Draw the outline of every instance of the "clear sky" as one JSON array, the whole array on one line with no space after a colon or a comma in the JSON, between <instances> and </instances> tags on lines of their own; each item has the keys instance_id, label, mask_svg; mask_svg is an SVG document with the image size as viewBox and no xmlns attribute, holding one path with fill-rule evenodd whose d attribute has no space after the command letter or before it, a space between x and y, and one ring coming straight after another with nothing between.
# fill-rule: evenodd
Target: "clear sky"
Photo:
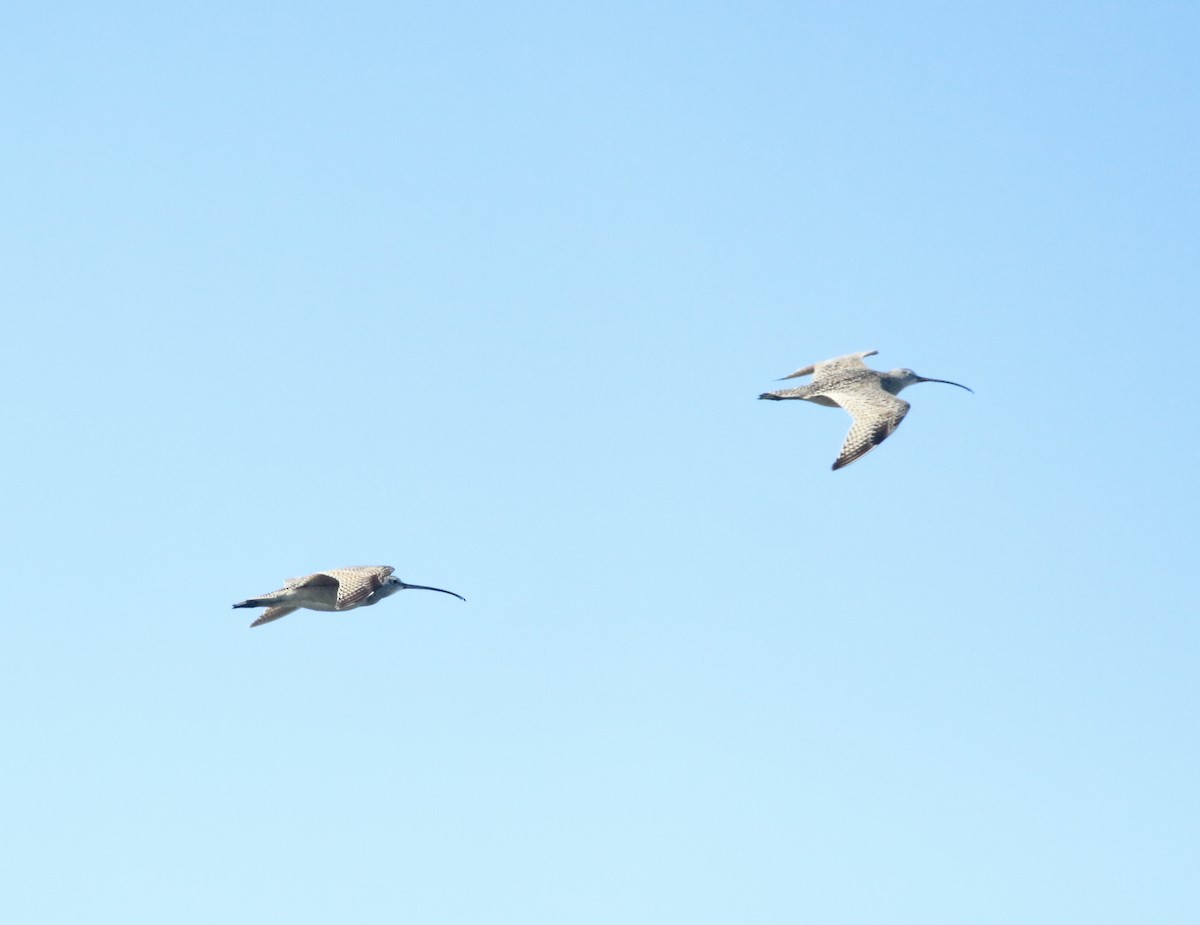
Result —
<instances>
[{"instance_id":1,"label":"clear sky","mask_svg":"<svg viewBox=\"0 0 1200 925\"><path fill-rule=\"evenodd\" d=\"M0 273L5 611L0 659L0 921L18 923L582 923L1179 923L1200 921L1197 569L1199 12L1188 2L503 3L50 3L9 3L0 16ZM877 368L905 367L974 387L914 386L910 416L886 445L842 472L829 471L850 419L836 409L755 399L798 366L875 347ZM468 598L409 592L346 616L302 612L257 630L229 604L309 571L370 562Z\"/></svg>"}]
</instances>

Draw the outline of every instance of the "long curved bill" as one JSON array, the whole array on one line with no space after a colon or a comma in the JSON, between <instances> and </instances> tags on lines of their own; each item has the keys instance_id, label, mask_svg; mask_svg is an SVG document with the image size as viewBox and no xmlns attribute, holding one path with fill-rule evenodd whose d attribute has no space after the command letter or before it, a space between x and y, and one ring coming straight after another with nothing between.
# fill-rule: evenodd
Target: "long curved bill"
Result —
<instances>
[{"instance_id":1,"label":"long curved bill","mask_svg":"<svg viewBox=\"0 0 1200 925\"><path fill-rule=\"evenodd\" d=\"M441 593L445 593L455 597L465 602L467 600L460 595L446 590L432 587L412 584L402 583L402 589L416 589L436 591Z\"/></svg>"},{"instance_id":2,"label":"long curved bill","mask_svg":"<svg viewBox=\"0 0 1200 925\"><path fill-rule=\"evenodd\" d=\"M920 381L925 382L932 382L955 385L956 386L964 389L974 394L972 389L964 385L946 380L933 379L929 378L921 377Z\"/></svg>"}]
</instances>

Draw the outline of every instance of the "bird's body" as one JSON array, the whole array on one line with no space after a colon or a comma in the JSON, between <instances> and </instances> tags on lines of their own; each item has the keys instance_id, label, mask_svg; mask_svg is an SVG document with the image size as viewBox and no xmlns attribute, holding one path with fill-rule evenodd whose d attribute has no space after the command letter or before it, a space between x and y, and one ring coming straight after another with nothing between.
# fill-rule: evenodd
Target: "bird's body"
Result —
<instances>
[{"instance_id":1,"label":"bird's body","mask_svg":"<svg viewBox=\"0 0 1200 925\"><path fill-rule=\"evenodd\" d=\"M908 386L922 382L940 382L971 390L958 383L922 377L909 369L898 369L887 372L876 371L866 366L862 359L878 352L873 350L839 357L808 366L783 378L788 379L809 375L813 377L811 384L798 388L760 394L760 399L779 400L800 399L828 407L841 407L853 417L853 423L838 458L831 467L836 470L850 464L876 447L898 427L910 408L909 403L897 397L898 393Z\"/></svg>"},{"instance_id":2,"label":"bird's body","mask_svg":"<svg viewBox=\"0 0 1200 925\"><path fill-rule=\"evenodd\" d=\"M386 597L405 589L419 589L437 591L466 600L459 595L442 589L404 583L398 578L392 576L393 566L356 566L319 572L288 580L282 589L234 604L234 608L264 607L269 608L249 626L254 627L280 618L302 608L316 611L339 612L375 604Z\"/></svg>"}]
</instances>

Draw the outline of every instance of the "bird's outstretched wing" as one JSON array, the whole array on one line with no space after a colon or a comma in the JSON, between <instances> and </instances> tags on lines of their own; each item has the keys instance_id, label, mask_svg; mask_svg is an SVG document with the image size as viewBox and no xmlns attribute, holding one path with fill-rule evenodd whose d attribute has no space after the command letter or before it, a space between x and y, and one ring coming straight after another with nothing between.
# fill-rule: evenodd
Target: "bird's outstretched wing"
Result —
<instances>
[{"instance_id":1,"label":"bird's outstretched wing","mask_svg":"<svg viewBox=\"0 0 1200 925\"><path fill-rule=\"evenodd\" d=\"M360 603L381 587L384 581L395 569L390 566L357 566L339 569L329 570L320 574L337 581L338 587L335 609L340 610L349 608Z\"/></svg>"},{"instance_id":2,"label":"bird's outstretched wing","mask_svg":"<svg viewBox=\"0 0 1200 925\"><path fill-rule=\"evenodd\" d=\"M329 572L319 572L303 576L287 579L283 590L290 590L302 587L329 586L337 584L337 579L330 576Z\"/></svg>"},{"instance_id":3,"label":"bird's outstretched wing","mask_svg":"<svg viewBox=\"0 0 1200 925\"><path fill-rule=\"evenodd\" d=\"M876 447L895 431L910 409L909 403L880 389L830 392L826 394L851 415L853 420L839 456L832 466L834 470L842 468L862 457Z\"/></svg>"},{"instance_id":4,"label":"bird's outstretched wing","mask_svg":"<svg viewBox=\"0 0 1200 925\"><path fill-rule=\"evenodd\" d=\"M813 374L814 378L814 384L818 383L823 375L854 369L863 369L867 368L861 360L865 357L877 354L878 350L871 350L843 356L819 362L802 368L781 378L785 380Z\"/></svg>"},{"instance_id":5,"label":"bird's outstretched wing","mask_svg":"<svg viewBox=\"0 0 1200 925\"><path fill-rule=\"evenodd\" d=\"M251 628L256 627L281 618L293 612L299 608L292 606L279 606L268 609L249 625Z\"/></svg>"},{"instance_id":6,"label":"bird's outstretched wing","mask_svg":"<svg viewBox=\"0 0 1200 925\"><path fill-rule=\"evenodd\" d=\"M791 379L806 376L812 374L816 368L816 364L811 364L781 378L781 380Z\"/></svg>"},{"instance_id":7,"label":"bird's outstretched wing","mask_svg":"<svg viewBox=\"0 0 1200 925\"><path fill-rule=\"evenodd\" d=\"M868 369L863 359L877 354L878 350L871 350L835 358L816 364L813 376L813 386L819 386L843 378L846 374Z\"/></svg>"}]
</instances>

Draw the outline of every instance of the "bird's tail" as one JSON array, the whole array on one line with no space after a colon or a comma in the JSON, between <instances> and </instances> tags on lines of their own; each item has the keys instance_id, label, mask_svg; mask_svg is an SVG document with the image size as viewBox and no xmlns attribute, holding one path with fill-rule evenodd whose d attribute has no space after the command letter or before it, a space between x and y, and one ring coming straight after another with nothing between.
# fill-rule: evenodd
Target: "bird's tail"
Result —
<instances>
[{"instance_id":1,"label":"bird's tail","mask_svg":"<svg viewBox=\"0 0 1200 925\"><path fill-rule=\"evenodd\" d=\"M792 399L806 399L811 393L811 386L805 386L799 388L782 390L763 393L759 395L759 399L774 400L778 401Z\"/></svg>"},{"instance_id":2,"label":"bird's tail","mask_svg":"<svg viewBox=\"0 0 1200 925\"><path fill-rule=\"evenodd\" d=\"M269 598L251 598L232 605L234 609L243 608L269 607L279 602L275 599Z\"/></svg>"}]
</instances>

